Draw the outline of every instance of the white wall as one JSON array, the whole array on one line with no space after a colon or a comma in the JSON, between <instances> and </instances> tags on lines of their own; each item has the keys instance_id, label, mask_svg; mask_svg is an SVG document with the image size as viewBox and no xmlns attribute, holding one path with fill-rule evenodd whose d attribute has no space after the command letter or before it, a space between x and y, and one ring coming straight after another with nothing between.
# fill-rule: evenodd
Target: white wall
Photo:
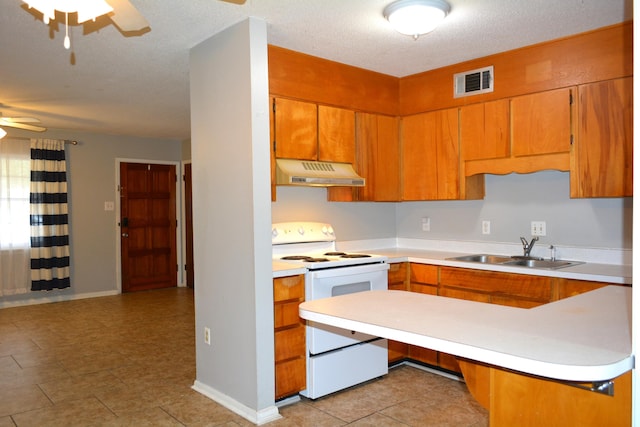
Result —
<instances>
[{"instance_id":1,"label":"white wall","mask_svg":"<svg viewBox=\"0 0 640 427\"><path fill-rule=\"evenodd\" d=\"M274 222L301 220L315 220L333 223L339 240L354 240L395 237L443 240L453 240L519 243L519 236L530 237L530 221L545 220L547 227L547 236L541 238L539 244L624 249L631 249L632 215L632 198L594 199L569 199L569 173L545 171L526 175L486 176L486 195L484 200L474 201L442 201L387 203L342 203L326 202L326 189L309 188L277 187L277 201L272 204L272 214ZM491 235L481 234L481 223L484 219L491 221ZM422 231L421 221L422 217L430 217L431 232Z\"/></svg>"},{"instance_id":2,"label":"white wall","mask_svg":"<svg viewBox=\"0 0 640 427\"><path fill-rule=\"evenodd\" d=\"M401 203L397 205L397 231L399 237L447 240L462 240L519 243L519 236L530 237L530 221L546 221L547 236L541 238L538 244L625 249L631 249L632 217L632 198L592 199L569 199L569 173L546 171L531 174L491 175L486 176L486 195L483 201L470 201ZM431 232L422 232L420 221L422 217L431 217ZM480 232L483 219L491 221L491 235L484 235Z\"/></svg>"},{"instance_id":3,"label":"white wall","mask_svg":"<svg viewBox=\"0 0 640 427\"><path fill-rule=\"evenodd\" d=\"M270 226L269 111L266 22L250 18L222 32L192 48L190 60L193 190L196 333L196 389L253 421L262 421L277 413L274 403L273 289L272 280ZM211 329L211 345L204 344L204 327Z\"/></svg>"},{"instance_id":4,"label":"white wall","mask_svg":"<svg viewBox=\"0 0 640 427\"><path fill-rule=\"evenodd\" d=\"M339 240L353 240L383 238L391 238L396 236L395 215L396 208L395 203L343 202L327 202L327 188L318 188L287 186L277 186L277 201L272 203L272 216L273 222L301 221L313 221L331 223L335 229Z\"/></svg>"}]
</instances>

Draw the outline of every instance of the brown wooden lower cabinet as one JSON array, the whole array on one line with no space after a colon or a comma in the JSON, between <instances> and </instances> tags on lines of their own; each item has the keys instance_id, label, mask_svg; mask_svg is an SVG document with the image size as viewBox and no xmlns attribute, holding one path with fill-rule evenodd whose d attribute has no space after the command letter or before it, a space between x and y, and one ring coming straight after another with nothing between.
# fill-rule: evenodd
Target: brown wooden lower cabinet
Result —
<instances>
[{"instance_id":1,"label":"brown wooden lower cabinet","mask_svg":"<svg viewBox=\"0 0 640 427\"><path fill-rule=\"evenodd\" d=\"M275 358L275 398L280 399L297 393L306 388L306 365L305 354L306 350L305 325L298 315L298 305L304 301L304 275L293 276L274 279L274 336Z\"/></svg>"},{"instance_id":2,"label":"brown wooden lower cabinet","mask_svg":"<svg viewBox=\"0 0 640 427\"><path fill-rule=\"evenodd\" d=\"M613 379L613 396L594 392L580 387L592 385L559 381L529 375L461 359L460 364L467 386L471 393L482 406L489 410L490 423L491 427L532 426L631 426L631 371Z\"/></svg>"},{"instance_id":3,"label":"brown wooden lower cabinet","mask_svg":"<svg viewBox=\"0 0 640 427\"><path fill-rule=\"evenodd\" d=\"M408 270L409 263L405 262L399 263L390 263L388 274L388 289L393 290L400 290L405 291L407 290ZM402 361L407 358L408 352L408 344L392 340L388 340L388 360L390 364Z\"/></svg>"}]
</instances>

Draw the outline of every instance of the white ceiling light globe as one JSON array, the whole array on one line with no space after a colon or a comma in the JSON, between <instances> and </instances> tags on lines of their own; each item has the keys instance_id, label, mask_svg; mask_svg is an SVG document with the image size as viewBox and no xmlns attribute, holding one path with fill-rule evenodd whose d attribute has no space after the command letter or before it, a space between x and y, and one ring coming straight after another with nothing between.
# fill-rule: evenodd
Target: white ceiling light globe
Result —
<instances>
[{"instance_id":1,"label":"white ceiling light globe","mask_svg":"<svg viewBox=\"0 0 640 427\"><path fill-rule=\"evenodd\" d=\"M383 14L395 29L402 34L413 36L415 40L419 36L432 31L439 25L449 12L450 7L446 1L442 0L400 0L391 4L384 9Z\"/></svg>"}]
</instances>

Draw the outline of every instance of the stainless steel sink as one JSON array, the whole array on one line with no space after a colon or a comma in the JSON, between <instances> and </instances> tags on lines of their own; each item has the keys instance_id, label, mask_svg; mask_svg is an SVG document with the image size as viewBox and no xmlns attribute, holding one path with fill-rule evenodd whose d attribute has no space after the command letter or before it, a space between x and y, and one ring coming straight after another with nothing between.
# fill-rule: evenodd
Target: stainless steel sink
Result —
<instances>
[{"instance_id":1,"label":"stainless steel sink","mask_svg":"<svg viewBox=\"0 0 640 427\"><path fill-rule=\"evenodd\" d=\"M541 269L556 269L568 267L584 263L578 261L556 260L545 259L533 257L517 256L491 255L489 254L475 254L449 258L446 260L451 260L476 263L511 266L516 266Z\"/></svg>"},{"instance_id":2,"label":"stainless steel sink","mask_svg":"<svg viewBox=\"0 0 640 427\"><path fill-rule=\"evenodd\" d=\"M503 265L522 266L532 268L551 269L555 269L568 267L574 265L581 264L581 262L570 261L560 260L546 260L524 259L504 262Z\"/></svg>"},{"instance_id":3,"label":"stainless steel sink","mask_svg":"<svg viewBox=\"0 0 640 427\"><path fill-rule=\"evenodd\" d=\"M463 256L452 258L448 258L449 260L453 260L470 262L492 264L500 264L509 261L513 260L511 257L507 256L494 255L480 254L471 255Z\"/></svg>"}]
</instances>

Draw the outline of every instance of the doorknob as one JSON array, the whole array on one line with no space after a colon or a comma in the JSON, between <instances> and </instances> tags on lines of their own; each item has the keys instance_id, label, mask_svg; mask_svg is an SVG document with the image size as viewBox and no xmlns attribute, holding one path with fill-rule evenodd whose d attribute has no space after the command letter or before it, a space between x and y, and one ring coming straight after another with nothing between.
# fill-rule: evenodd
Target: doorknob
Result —
<instances>
[{"instance_id":1,"label":"doorknob","mask_svg":"<svg viewBox=\"0 0 640 427\"><path fill-rule=\"evenodd\" d=\"M128 237L129 236L128 233L122 233L122 237Z\"/></svg>"}]
</instances>

